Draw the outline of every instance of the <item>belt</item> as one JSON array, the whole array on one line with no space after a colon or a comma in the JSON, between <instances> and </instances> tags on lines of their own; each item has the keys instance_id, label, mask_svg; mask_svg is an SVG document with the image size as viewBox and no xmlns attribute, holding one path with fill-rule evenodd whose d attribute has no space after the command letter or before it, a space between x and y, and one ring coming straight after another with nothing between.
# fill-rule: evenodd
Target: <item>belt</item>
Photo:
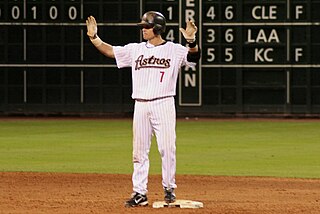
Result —
<instances>
[{"instance_id":1,"label":"belt","mask_svg":"<svg viewBox=\"0 0 320 214\"><path fill-rule=\"evenodd\" d=\"M158 100L168 98L173 96L163 96L165 97L161 97L150 99L144 99L136 98L135 101L142 102L150 102Z\"/></svg>"}]
</instances>

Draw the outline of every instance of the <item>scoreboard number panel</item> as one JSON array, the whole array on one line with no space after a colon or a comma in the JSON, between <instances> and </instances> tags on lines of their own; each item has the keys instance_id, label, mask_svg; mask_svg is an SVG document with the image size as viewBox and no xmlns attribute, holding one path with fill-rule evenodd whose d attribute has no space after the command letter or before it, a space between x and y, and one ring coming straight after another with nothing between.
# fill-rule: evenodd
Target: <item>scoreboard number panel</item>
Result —
<instances>
[{"instance_id":1,"label":"scoreboard number panel","mask_svg":"<svg viewBox=\"0 0 320 214\"><path fill-rule=\"evenodd\" d=\"M56 1L24 1L9 1L8 6L7 15L7 20L12 21L17 21L21 20L26 21L53 21L57 20L68 21L81 21L81 12L80 1L65 1L63 5L62 2ZM4 5L5 4L1 4L0 17L1 19L5 16L2 12Z\"/></svg>"},{"instance_id":2,"label":"scoreboard number panel","mask_svg":"<svg viewBox=\"0 0 320 214\"><path fill-rule=\"evenodd\" d=\"M283 0L273 1L259 1L247 0L239 2L235 1L213 1L208 0L202 2L203 7L202 22L203 27L202 34L202 68L202 73L209 72L209 67L220 71L216 77L220 80L227 69L233 69L237 71L236 76L239 82L229 87L238 91L231 103L238 105L237 111L268 111L268 105L271 111L280 111L291 112L299 103L305 105L317 97L316 92L319 86L315 83L310 85L298 86L291 82L292 71L296 68L303 72L309 73L318 69L318 61L320 57L319 40L317 34L319 27L319 16L316 8L320 7L320 1ZM222 102L227 96L232 97L224 94L224 87L221 83L210 86L203 82L204 98L208 99L206 95L214 92L219 94L212 97L217 103L227 109L226 102ZM268 79L269 75L275 75L275 77L286 81L276 81ZM261 80L266 80L266 84L252 84ZM252 76L251 82L245 82L248 76ZM213 90L220 87L220 92ZM308 87L315 88L308 91ZM300 106L296 108L307 109ZM207 101L202 104L206 105Z\"/></svg>"},{"instance_id":3,"label":"scoreboard number panel","mask_svg":"<svg viewBox=\"0 0 320 214\"><path fill-rule=\"evenodd\" d=\"M142 36L136 24L144 12L150 10L161 11L167 19L167 28L163 36L166 40L186 44L184 39L179 31L179 27L185 27L185 19L193 19L198 27L197 41L202 51L202 58L195 69L184 67L181 71L178 82L178 110L186 110L218 112L309 112L316 111L320 101L319 61L320 57L320 0L276 0L272 1L258 0L145 0L109 1L95 0L1 0L0 5L0 50L0 94L4 94L6 98L0 101L0 111L6 108L7 104L16 104L19 109L30 104L43 104L43 109L50 109L51 105L60 105L61 109L68 105L70 111L79 109L76 105L82 105L81 110L86 111L95 106L93 110L102 111L106 106L112 110L127 109L118 107L123 105L131 109L129 91L131 86L129 70L117 70L114 59L108 59L102 55L93 47L86 34L85 20L90 15L96 16L99 26L99 34L102 39L114 45L122 45L132 42L142 41ZM118 75L110 75L111 84L105 79L107 71L118 71ZM43 83L32 81L35 76L40 75ZM118 96L108 100L109 94ZM75 81L63 81L67 77ZM49 82L52 77L56 84Z\"/></svg>"}]
</instances>

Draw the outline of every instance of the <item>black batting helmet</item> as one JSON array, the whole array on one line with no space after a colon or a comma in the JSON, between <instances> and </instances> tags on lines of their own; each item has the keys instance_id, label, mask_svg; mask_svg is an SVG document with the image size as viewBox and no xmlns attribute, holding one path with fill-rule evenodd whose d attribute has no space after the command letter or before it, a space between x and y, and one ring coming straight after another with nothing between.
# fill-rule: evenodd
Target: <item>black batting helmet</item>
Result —
<instances>
[{"instance_id":1,"label":"black batting helmet","mask_svg":"<svg viewBox=\"0 0 320 214\"><path fill-rule=\"evenodd\" d=\"M164 16L159 12L153 11L148 11L142 16L141 21L141 22L137 24L142 28L153 28L154 33L157 35L161 34L161 33L165 32L166 24L166 20Z\"/></svg>"}]
</instances>

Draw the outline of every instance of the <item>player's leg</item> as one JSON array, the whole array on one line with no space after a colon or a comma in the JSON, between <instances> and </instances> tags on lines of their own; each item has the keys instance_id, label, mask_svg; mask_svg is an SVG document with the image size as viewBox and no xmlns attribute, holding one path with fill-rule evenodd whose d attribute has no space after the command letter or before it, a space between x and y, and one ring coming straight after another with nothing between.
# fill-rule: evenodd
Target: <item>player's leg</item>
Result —
<instances>
[{"instance_id":1,"label":"player's leg","mask_svg":"<svg viewBox=\"0 0 320 214\"><path fill-rule=\"evenodd\" d=\"M174 98L170 96L170 98L163 99L153 102L152 115L152 125L155 132L156 137L159 151L161 156L162 162L162 186L170 189L173 189L177 187L175 182L176 164L176 134L175 130L176 126L176 113L175 109Z\"/></svg>"},{"instance_id":2,"label":"player's leg","mask_svg":"<svg viewBox=\"0 0 320 214\"><path fill-rule=\"evenodd\" d=\"M133 185L133 191L144 195L147 193L147 189L149 166L149 157L148 157L150 149L151 144L152 132L152 128L149 120L148 115L147 103L140 102L136 102L135 105L133 123L133 165L134 169L132 177Z\"/></svg>"}]
</instances>

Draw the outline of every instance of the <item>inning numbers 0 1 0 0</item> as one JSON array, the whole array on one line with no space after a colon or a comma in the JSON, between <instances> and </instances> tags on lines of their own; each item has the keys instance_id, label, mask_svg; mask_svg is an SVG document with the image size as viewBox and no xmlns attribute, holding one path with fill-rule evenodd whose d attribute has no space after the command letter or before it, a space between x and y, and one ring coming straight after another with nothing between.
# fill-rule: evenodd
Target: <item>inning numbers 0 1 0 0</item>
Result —
<instances>
[{"instance_id":1,"label":"inning numbers 0 1 0 0","mask_svg":"<svg viewBox=\"0 0 320 214\"><path fill-rule=\"evenodd\" d=\"M15 5L11 7L11 18L15 20L21 19L24 13L23 9L16 5ZM57 6L53 5L51 6L49 6L47 11L48 17L48 18L52 20L56 20L57 19L59 15L59 11ZM70 6L68 9L68 18L71 20L76 20L78 17L78 9L74 6ZM29 11L25 11L28 13L29 12L31 16L31 19L35 20L39 18L38 16L38 12L42 9L39 9L39 11L37 6L32 6ZM1 9L0 11L0 17L1 15Z\"/></svg>"}]
</instances>

